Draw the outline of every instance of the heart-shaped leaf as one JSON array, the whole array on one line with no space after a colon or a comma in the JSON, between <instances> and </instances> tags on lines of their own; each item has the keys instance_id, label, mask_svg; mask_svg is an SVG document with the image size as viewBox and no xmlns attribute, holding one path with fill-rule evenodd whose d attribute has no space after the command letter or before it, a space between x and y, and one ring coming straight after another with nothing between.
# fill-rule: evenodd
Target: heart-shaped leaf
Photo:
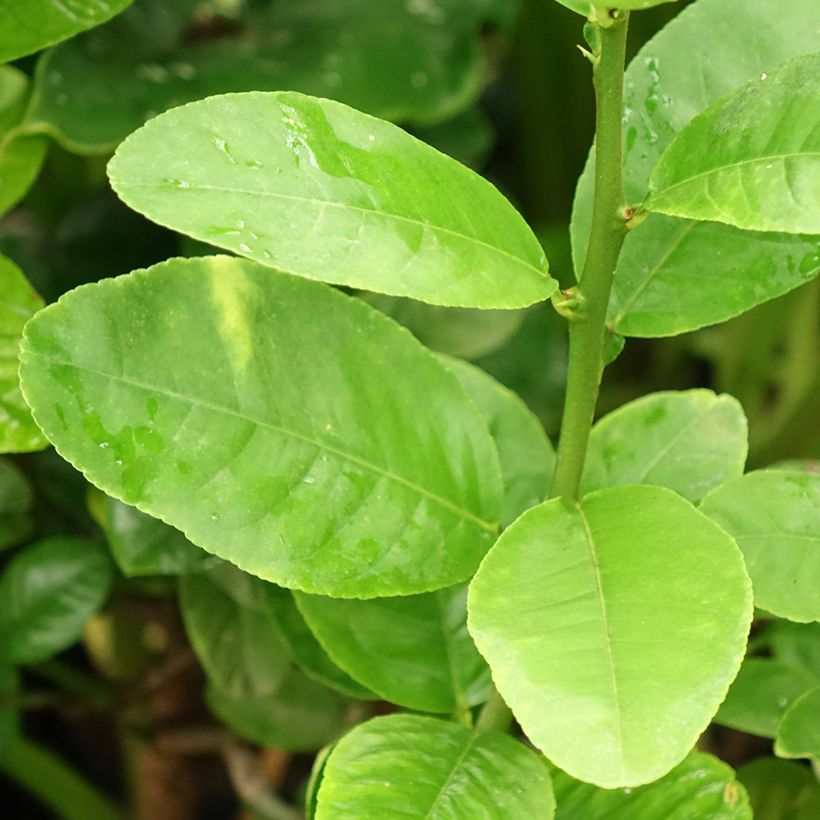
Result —
<instances>
[{"instance_id":1,"label":"heart-shaped leaf","mask_svg":"<svg viewBox=\"0 0 820 820\"><path fill-rule=\"evenodd\" d=\"M568 507L559 498L529 510L508 529L486 557L469 587L469 628L478 647L491 666L494 682L531 740L547 757L574 777L606 788L639 786L665 774L683 759L716 710L741 662L751 618L751 589L738 548L729 536L677 494L663 488L639 485L600 490L585 497L579 507Z\"/></svg>"},{"instance_id":2,"label":"heart-shaped leaf","mask_svg":"<svg viewBox=\"0 0 820 820\"><path fill-rule=\"evenodd\" d=\"M149 270L79 288L44 310L28 325L22 351L21 380L40 427L63 455L102 490L182 530L193 543L264 579L313 593L362 598L423 592L460 582L471 575L495 537L501 502L501 479L496 450L485 423L455 377L402 328L372 308L329 287L234 258L206 257L165 262Z\"/></svg>"},{"instance_id":3,"label":"heart-shaped leaf","mask_svg":"<svg viewBox=\"0 0 820 820\"><path fill-rule=\"evenodd\" d=\"M520 215L488 181L393 125L337 103L292 92L248 93L216 96L166 112L147 123L120 146L108 167L112 186L126 204L160 224L276 268L308 278L444 305L492 308L519 308L550 297L558 284L547 275L547 263L540 245Z\"/></svg>"}]
</instances>

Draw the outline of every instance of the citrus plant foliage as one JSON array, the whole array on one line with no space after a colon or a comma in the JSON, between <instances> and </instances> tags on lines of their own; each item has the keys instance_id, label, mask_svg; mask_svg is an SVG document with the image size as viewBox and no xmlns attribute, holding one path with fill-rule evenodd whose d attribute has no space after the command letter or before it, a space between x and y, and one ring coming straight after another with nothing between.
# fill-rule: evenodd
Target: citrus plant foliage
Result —
<instances>
[{"instance_id":1,"label":"citrus plant foliage","mask_svg":"<svg viewBox=\"0 0 820 820\"><path fill-rule=\"evenodd\" d=\"M176 243L164 261L93 272L82 285L37 295L41 272L0 240L0 420L0 496L0 549L13 549L0 575L0 766L22 781L29 747L11 706L19 700L17 668L46 664L81 638L100 669L120 669L103 636L124 628L123 589L172 601L205 681L203 701L232 737L317 755L303 805L314 818L714 818L789 817L792 797L769 784L795 781L819 805L799 761L751 768L740 774L695 746L711 721L771 740L779 758L820 758L820 479L809 465L750 462L748 410L734 396L702 388L658 391L624 403L592 422L602 375L628 338L672 336L725 321L808 283L820 272L820 18L815 0L694 0L624 65L629 18L657 5L673 18L675 0L557 0L583 19L597 102L596 141L577 187L570 230L576 282L571 288L515 205L493 183L466 165L487 152L477 100L491 71L485 31L510 32L517 5L499 0L290 0L227 4L212 20L199 2L30 0L24 21L14 3L0 1L0 59L8 61L43 50L32 77L20 66L0 66L0 214L28 196L50 144L85 157L82 186L103 174L122 204L123 244L134 242L129 225ZM564 414L555 447L523 399L476 364L526 330L529 314L512 312L550 300L570 331ZM35 510L45 502L70 523L40 539ZM85 794L92 820L111 809ZM748 642L753 616L766 625ZM380 700L407 711L385 715Z\"/></svg>"}]
</instances>

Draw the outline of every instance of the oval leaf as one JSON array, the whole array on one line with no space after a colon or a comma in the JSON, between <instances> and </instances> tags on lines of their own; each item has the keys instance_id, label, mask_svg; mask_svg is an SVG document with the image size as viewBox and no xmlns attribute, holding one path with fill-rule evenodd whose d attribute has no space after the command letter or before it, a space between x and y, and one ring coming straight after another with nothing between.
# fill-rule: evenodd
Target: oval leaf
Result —
<instances>
[{"instance_id":1,"label":"oval leaf","mask_svg":"<svg viewBox=\"0 0 820 820\"><path fill-rule=\"evenodd\" d=\"M18 376L18 350L24 325L43 305L43 301L33 289L18 267L5 256L0 255L0 291L3 295L0 305L0 452L24 452L41 449L48 443L34 422L20 391Z\"/></svg>"},{"instance_id":2,"label":"oval leaf","mask_svg":"<svg viewBox=\"0 0 820 820\"><path fill-rule=\"evenodd\" d=\"M518 213L488 181L393 125L337 103L292 92L248 93L217 96L169 111L151 120L122 144L107 168L112 186L126 204L160 224L257 261L303 277L445 305L506 308L525 306L548 298L558 286L549 276L541 245Z\"/></svg>"},{"instance_id":3,"label":"oval leaf","mask_svg":"<svg viewBox=\"0 0 820 820\"><path fill-rule=\"evenodd\" d=\"M775 746L775 753L782 757L803 757L820 758L820 687L816 687L795 700L785 713L778 728Z\"/></svg>"},{"instance_id":4,"label":"oval leaf","mask_svg":"<svg viewBox=\"0 0 820 820\"><path fill-rule=\"evenodd\" d=\"M485 701L491 689L489 671L467 631L466 587L458 586L424 595L376 599L368 601L349 601L296 593L296 601L310 628L333 660L353 677L388 701L420 711L449 713L466 711L470 707Z\"/></svg>"},{"instance_id":5,"label":"oval leaf","mask_svg":"<svg viewBox=\"0 0 820 820\"><path fill-rule=\"evenodd\" d=\"M652 393L627 404L600 419L594 426L590 438L582 485L585 493L611 486L644 483L670 488L694 503L699 502L709 490L742 474L747 452L747 423L740 404L732 397L725 395L718 396L708 390Z\"/></svg>"},{"instance_id":6,"label":"oval leaf","mask_svg":"<svg viewBox=\"0 0 820 820\"><path fill-rule=\"evenodd\" d=\"M490 664L496 685L530 739L557 765L575 777L607 788L640 785L662 776L683 759L716 710L741 662L751 617L751 591L740 554L732 539L677 494L662 488L636 485L602 490L585 497L579 508L569 508L558 498L528 511L503 534L482 564L469 589L469 627L479 649Z\"/></svg>"},{"instance_id":7,"label":"oval leaf","mask_svg":"<svg viewBox=\"0 0 820 820\"><path fill-rule=\"evenodd\" d=\"M552 775L557 804L556 820L662 820L753 820L748 795L730 767L712 755L694 751L680 764L663 777L653 783L633 789L604 790L575 780L559 770L553 770Z\"/></svg>"},{"instance_id":8,"label":"oval leaf","mask_svg":"<svg viewBox=\"0 0 820 820\"><path fill-rule=\"evenodd\" d=\"M205 257L164 263L145 271L83 287L63 297L29 324L23 346L21 376L27 400L58 451L104 491L182 530L192 542L260 577L309 592L347 597L411 594L447 586L469 577L494 539L501 498L501 481L495 449L485 424L459 384L408 332L365 304L324 285L277 273L238 258Z\"/></svg>"},{"instance_id":9,"label":"oval leaf","mask_svg":"<svg viewBox=\"0 0 820 820\"><path fill-rule=\"evenodd\" d=\"M0 661L16 663L38 663L67 648L79 638L87 622L104 604L113 578L112 566L103 548L95 543L69 538L52 538L31 545L14 557L0 579Z\"/></svg>"},{"instance_id":10,"label":"oval leaf","mask_svg":"<svg viewBox=\"0 0 820 820\"><path fill-rule=\"evenodd\" d=\"M820 476L802 472L774 470L753 472L713 490L702 503L701 509L736 539L743 553L753 585L756 606L784 618L799 622L820 621Z\"/></svg>"},{"instance_id":11,"label":"oval leaf","mask_svg":"<svg viewBox=\"0 0 820 820\"><path fill-rule=\"evenodd\" d=\"M466 727L426 717L403 715L392 715L374 719L352 730L335 746L326 762L318 794L317 820L334 820L341 817L360 818L424 817L432 820L453 820L470 817L495 818L506 820L552 820L555 805L547 766L537 755L509 736L493 731L474 733Z\"/></svg>"},{"instance_id":12,"label":"oval leaf","mask_svg":"<svg viewBox=\"0 0 820 820\"><path fill-rule=\"evenodd\" d=\"M769 72L765 72L732 94L718 101L687 125L664 152L651 174L646 209L674 216L721 222L749 230L820 233L820 53L800 56Z\"/></svg>"},{"instance_id":13,"label":"oval leaf","mask_svg":"<svg viewBox=\"0 0 820 820\"><path fill-rule=\"evenodd\" d=\"M771 0L699 0L688 7L642 48L626 70L624 103L624 155L626 201L637 206L647 197L649 174L666 147L694 117L722 97L788 59L817 47L806 33L806 21L816 17L816 0L790 0L773 15ZM725 224L687 220L651 213L639 229L629 232L616 269L608 315L609 326L622 335L644 337L673 335L722 321L787 292L812 279L820 270L820 256L816 237L772 232L749 232ZM571 230L576 271L582 271L591 218L594 169L589 161L576 191ZM710 58L697 61L697 70L692 70L694 54L708 54Z\"/></svg>"}]
</instances>

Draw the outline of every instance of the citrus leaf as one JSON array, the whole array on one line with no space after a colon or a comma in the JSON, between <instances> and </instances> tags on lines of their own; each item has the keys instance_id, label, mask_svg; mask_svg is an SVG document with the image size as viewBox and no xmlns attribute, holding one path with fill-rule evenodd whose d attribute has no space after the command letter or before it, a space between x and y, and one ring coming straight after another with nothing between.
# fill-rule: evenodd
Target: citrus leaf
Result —
<instances>
[{"instance_id":1,"label":"citrus leaf","mask_svg":"<svg viewBox=\"0 0 820 820\"><path fill-rule=\"evenodd\" d=\"M166 262L144 271L78 288L41 312L27 327L21 363L21 382L37 419L60 453L102 490L180 529L193 543L264 579L312 593L361 598L425 592L469 578L493 541L501 503L501 480L496 451L486 425L459 384L412 336L377 311L326 286L234 258L202 257Z\"/></svg>"},{"instance_id":2,"label":"citrus leaf","mask_svg":"<svg viewBox=\"0 0 820 820\"><path fill-rule=\"evenodd\" d=\"M558 284L547 275L547 261L536 238L515 209L488 181L393 125L337 103L292 92L248 93L216 96L169 111L151 120L121 144L107 168L112 186L125 203L157 223L279 269L308 278L444 305L491 308L519 308L550 297Z\"/></svg>"},{"instance_id":3,"label":"citrus leaf","mask_svg":"<svg viewBox=\"0 0 820 820\"><path fill-rule=\"evenodd\" d=\"M714 714L741 662L751 618L751 590L739 550L730 537L678 495L664 488L638 485L601 490L586 496L580 506L569 508L559 498L529 510L507 530L486 557L469 587L468 624L477 646L489 663L498 689L531 740L547 757L574 777L606 788L638 786L664 775L683 759Z\"/></svg>"},{"instance_id":4,"label":"citrus leaf","mask_svg":"<svg viewBox=\"0 0 820 820\"><path fill-rule=\"evenodd\" d=\"M7 62L37 51L106 21L126 8L134 0L26 0L25 9L21 9L18 0L0 0L0 62Z\"/></svg>"},{"instance_id":5,"label":"citrus leaf","mask_svg":"<svg viewBox=\"0 0 820 820\"><path fill-rule=\"evenodd\" d=\"M31 512L33 498L31 489L26 479L12 463L6 459L0 459L0 550L13 546L21 542L33 530L33 522Z\"/></svg>"},{"instance_id":6,"label":"citrus leaf","mask_svg":"<svg viewBox=\"0 0 820 820\"><path fill-rule=\"evenodd\" d=\"M585 16L589 16L593 14L596 7L629 10L640 10L671 2L677 2L677 0L608 0L604 3L598 2L598 0L556 0L561 4L574 11Z\"/></svg>"},{"instance_id":7,"label":"citrus leaf","mask_svg":"<svg viewBox=\"0 0 820 820\"><path fill-rule=\"evenodd\" d=\"M701 752L692 752L677 766L657 781L637 788L606 790L575 780L559 770L552 770L552 776L557 805L556 820L634 820L693 820L698 817L713 820L753 820L747 794L730 767L715 757Z\"/></svg>"},{"instance_id":8,"label":"citrus leaf","mask_svg":"<svg viewBox=\"0 0 820 820\"><path fill-rule=\"evenodd\" d=\"M18 350L24 325L43 305L43 301L33 289L18 267L5 256L0 255L0 291L3 295L0 305L0 452L24 452L41 449L46 446L47 442L31 417L29 409L21 396L18 377Z\"/></svg>"},{"instance_id":9,"label":"citrus leaf","mask_svg":"<svg viewBox=\"0 0 820 820\"><path fill-rule=\"evenodd\" d=\"M552 820L555 805L547 766L536 754L509 736L493 731L474 733L466 727L427 717L404 715L378 717L355 728L337 743L326 762L318 793L317 820L346 817L366 818L425 817L431 820L453 820L457 818L478 817L496 820L529 820L534 817Z\"/></svg>"},{"instance_id":10,"label":"citrus leaf","mask_svg":"<svg viewBox=\"0 0 820 820\"><path fill-rule=\"evenodd\" d=\"M467 709L486 700L491 689L489 670L474 645L466 626L466 588L460 585L424 595L375 599L367 601L343 600L296 593L296 601L309 626L331 658L355 679L388 701L420 711L450 713Z\"/></svg>"},{"instance_id":11,"label":"citrus leaf","mask_svg":"<svg viewBox=\"0 0 820 820\"><path fill-rule=\"evenodd\" d=\"M780 617L799 622L820 621L820 476L802 472L773 470L753 472L715 489L704 499L701 509L736 539L743 553L753 585L755 605Z\"/></svg>"},{"instance_id":12,"label":"citrus leaf","mask_svg":"<svg viewBox=\"0 0 820 820\"><path fill-rule=\"evenodd\" d=\"M582 484L584 493L610 486L644 483L670 488L697 504L709 490L742 473L747 451L747 422L740 405L734 398L707 390L654 393L640 398L623 406L599 420L592 429Z\"/></svg>"},{"instance_id":13,"label":"citrus leaf","mask_svg":"<svg viewBox=\"0 0 820 820\"><path fill-rule=\"evenodd\" d=\"M810 769L796 763L764 756L746 764L738 770L738 777L747 789L755 817L767 820L815 820L820 813L820 785Z\"/></svg>"},{"instance_id":14,"label":"citrus leaf","mask_svg":"<svg viewBox=\"0 0 820 820\"><path fill-rule=\"evenodd\" d=\"M720 322L785 293L812 279L820 270L820 254L816 237L772 232L750 232L724 224L683 219L651 213L639 228L628 233L615 274L607 321L611 329L625 336L651 337L672 335ZM773 15L770 0L699 0L685 9L641 49L626 71L624 105L624 149L625 191L628 203L638 206L647 195L649 174L666 147L694 117L722 97L788 59L817 47L806 34L806 21L816 16L816 0L792 0ZM576 191L571 229L576 272L582 271L591 218L594 169L589 161ZM693 70L692 54L709 54L709 60L700 60Z\"/></svg>"},{"instance_id":15,"label":"citrus leaf","mask_svg":"<svg viewBox=\"0 0 820 820\"><path fill-rule=\"evenodd\" d=\"M794 233L820 233L820 53L799 56L760 76L714 104L688 124L666 149L650 175L650 194L645 203L646 210L692 219L717 221L748 230Z\"/></svg>"},{"instance_id":16,"label":"citrus leaf","mask_svg":"<svg viewBox=\"0 0 820 820\"><path fill-rule=\"evenodd\" d=\"M69 538L50 538L29 546L13 558L0 578L0 661L16 663L34 663L44 660L68 647L79 638L87 622L103 605L113 579L112 566L103 548L95 543Z\"/></svg>"},{"instance_id":17,"label":"citrus leaf","mask_svg":"<svg viewBox=\"0 0 820 820\"><path fill-rule=\"evenodd\" d=\"M775 745L775 753L782 757L807 757L820 758L820 687L816 687L795 700L785 713L778 727Z\"/></svg>"}]
</instances>

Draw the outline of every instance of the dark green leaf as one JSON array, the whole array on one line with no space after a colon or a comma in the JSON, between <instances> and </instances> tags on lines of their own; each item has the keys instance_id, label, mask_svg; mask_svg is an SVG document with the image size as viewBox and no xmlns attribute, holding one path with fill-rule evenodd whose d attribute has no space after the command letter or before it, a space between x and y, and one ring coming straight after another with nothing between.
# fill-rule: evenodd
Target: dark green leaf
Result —
<instances>
[{"instance_id":1,"label":"dark green leaf","mask_svg":"<svg viewBox=\"0 0 820 820\"><path fill-rule=\"evenodd\" d=\"M352 730L335 746L326 764L318 794L317 820L335 820L342 817L361 818L427 817L431 820L455 820L459 818L484 818L495 820L552 820L555 805L547 766L537 755L507 735L492 731L475 734L465 727L426 717L403 715L393 715L374 719Z\"/></svg>"},{"instance_id":2,"label":"dark green leaf","mask_svg":"<svg viewBox=\"0 0 820 820\"><path fill-rule=\"evenodd\" d=\"M748 230L820 234L820 53L800 56L756 78L713 105L687 125L663 153L649 178L650 194L645 205L648 210L691 219L717 221Z\"/></svg>"},{"instance_id":3,"label":"dark green leaf","mask_svg":"<svg viewBox=\"0 0 820 820\"><path fill-rule=\"evenodd\" d=\"M573 779L559 770L553 770L552 775L557 804L556 820L659 820L751 820L752 814L745 788L736 781L734 770L713 756L699 752L693 752L666 775L653 783L636 788L605 790Z\"/></svg>"},{"instance_id":4,"label":"dark green leaf","mask_svg":"<svg viewBox=\"0 0 820 820\"><path fill-rule=\"evenodd\" d=\"M755 818L762 820L815 820L820 814L820 785L810 769L795 763L769 758L759 758L745 765L738 770L738 777L748 790Z\"/></svg>"},{"instance_id":5,"label":"dark green leaf","mask_svg":"<svg viewBox=\"0 0 820 820\"><path fill-rule=\"evenodd\" d=\"M648 395L627 404L599 420L593 427L582 485L584 493L610 486L644 483L670 488L697 504L709 490L742 473L747 451L747 423L740 404L728 395L717 395L707 389L676 392L661 392Z\"/></svg>"},{"instance_id":6,"label":"dark green leaf","mask_svg":"<svg viewBox=\"0 0 820 820\"><path fill-rule=\"evenodd\" d=\"M350 597L410 594L450 585L470 576L494 539L501 500L501 480L496 451L485 424L459 384L412 336L375 310L324 285L281 274L246 261L224 257L172 260L145 271L77 289L43 311L26 329L21 376L27 399L58 450L104 491L180 529L194 543L260 577L309 592Z\"/></svg>"},{"instance_id":7,"label":"dark green leaf","mask_svg":"<svg viewBox=\"0 0 820 820\"><path fill-rule=\"evenodd\" d=\"M794 700L785 713L777 729L775 752L782 757L805 757L820 758L820 687L816 687Z\"/></svg>"},{"instance_id":8,"label":"dark green leaf","mask_svg":"<svg viewBox=\"0 0 820 820\"><path fill-rule=\"evenodd\" d=\"M107 596L112 580L112 566L104 550L99 544L70 538L52 538L33 544L14 557L0 578L0 660L17 663L34 663L44 660L68 647L79 638L89 618L101 608Z\"/></svg>"},{"instance_id":9,"label":"dark green leaf","mask_svg":"<svg viewBox=\"0 0 820 820\"><path fill-rule=\"evenodd\" d=\"M5 746L19 733L19 722L17 710L8 703L17 697L19 689L19 676L14 666L6 663L0 663L0 754L3 754Z\"/></svg>"},{"instance_id":10,"label":"dark green leaf","mask_svg":"<svg viewBox=\"0 0 820 820\"><path fill-rule=\"evenodd\" d=\"M601 490L585 497L580 507L568 507L558 498L525 512L502 536L484 560L469 589L469 627L479 649L490 664L496 685L530 739L557 765L575 777L606 788L639 786L665 774L683 759L716 710L741 662L751 618L751 590L739 550L729 536L681 497L665 488L638 485Z\"/></svg>"},{"instance_id":11,"label":"dark green leaf","mask_svg":"<svg viewBox=\"0 0 820 820\"><path fill-rule=\"evenodd\" d=\"M777 620L767 626L764 636L773 656L777 659L788 665L807 672L820 680L820 623L815 622L806 624L802 624Z\"/></svg>"},{"instance_id":12,"label":"dark green leaf","mask_svg":"<svg viewBox=\"0 0 820 820\"><path fill-rule=\"evenodd\" d=\"M800 622L820 621L820 476L790 471L758 471L746 475L713 490L701 505L701 509L736 539L743 553L753 583L756 606L781 617Z\"/></svg>"},{"instance_id":13,"label":"dark green leaf","mask_svg":"<svg viewBox=\"0 0 820 820\"><path fill-rule=\"evenodd\" d=\"M108 167L112 186L126 204L160 224L276 268L308 278L450 306L516 309L548 298L558 285L547 274L547 262L539 243L519 214L489 182L393 125L337 103L292 92L250 93L216 96L159 115L122 143Z\"/></svg>"},{"instance_id":14,"label":"dark green leaf","mask_svg":"<svg viewBox=\"0 0 820 820\"><path fill-rule=\"evenodd\" d=\"M420 711L452 713L466 711L469 707L485 701L491 689L489 671L467 632L466 588L458 586L423 595L357 601L296 594L297 603L309 626L332 659L353 677L386 700Z\"/></svg>"},{"instance_id":15,"label":"dark green leaf","mask_svg":"<svg viewBox=\"0 0 820 820\"><path fill-rule=\"evenodd\" d=\"M31 531L33 527L33 522L31 514L32 494L28 483L24 477L10 461L0 458L0 550L20 543Z\"/></svg>"}]
</instances>

